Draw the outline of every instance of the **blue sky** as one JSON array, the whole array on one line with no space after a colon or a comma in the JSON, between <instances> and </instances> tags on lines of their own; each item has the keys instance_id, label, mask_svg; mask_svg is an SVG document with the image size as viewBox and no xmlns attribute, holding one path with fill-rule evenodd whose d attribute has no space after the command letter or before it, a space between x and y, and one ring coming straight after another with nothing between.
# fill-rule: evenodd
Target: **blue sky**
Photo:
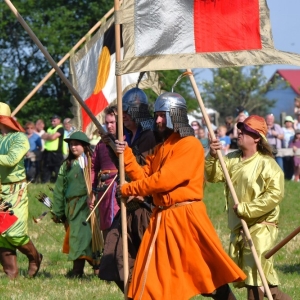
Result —
<instances>
[{"instance_id":1,"label":"blue sky","mask_svg":"<svg viewBox=\"0 0 300 300\"><path fill-rule=\"evenodd\" d=\"M284 1L280 0L269 0L267 1L270 12L270 16L273 36L274 44L276 49L300 54L300 16L299 18L300 10L300 0L288 0ZM278 69L299 69L299 67L287 65L268 65L264 67L264 74L268 80ZM211 71L207 70L201 70L199 75L197 75L197 81L208 80L212 79Z\"/></svg>"}]
</instances>

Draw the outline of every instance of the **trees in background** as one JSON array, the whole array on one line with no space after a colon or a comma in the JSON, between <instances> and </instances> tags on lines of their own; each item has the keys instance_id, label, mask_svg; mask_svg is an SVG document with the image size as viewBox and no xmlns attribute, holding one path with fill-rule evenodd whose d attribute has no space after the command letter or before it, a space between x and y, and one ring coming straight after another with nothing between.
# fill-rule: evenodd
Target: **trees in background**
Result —
<instances>
[{"instance_id":1,"label":"trees in background","mask_svg":"<svg viewBox=\"0 0 300 300\"><path fill-rule=\"evenodd\" d=\"M58 62L113 6L113 0L98 1L86 0L57 0L53 1L43 0L36 1L32 0L25 1L15 0L14 5L27 23L46 48L54 60ZM8 103L13 110L21 102L52 68L44 56L17 20L3 0L0 4L1 17L0 25L0 101ZM54 74L29 101L16 116L22 123L28 120L34 120L41 118L48 120L50 116L55 113L65 117L71 116L70 108L70 95L67 88L58 75ZM69 75L69 65L68 61L60 67L65 75Z\"/></svg>"},{"instance_id":2,"label":"trees in background","mask_svg":"<svg viewBox=\"0 0 300 300\"><path fill-rule=\"evenodd\" d=\"M265 93L276 85L273 83L267 83L265 76L263 74L263 66L254 66L252 67L238 67L214 69L212 70L213 76L213 81L205 81L201 83L203 89L202 96L207 106L213 108L219 112L221 121L224 121L226 116L234 115L237 106L242 106L251 114L256 114L264 116L270 108L274 106L275 102L274 100L270 100L265 97Z\"/></svg>"}]
</instances>

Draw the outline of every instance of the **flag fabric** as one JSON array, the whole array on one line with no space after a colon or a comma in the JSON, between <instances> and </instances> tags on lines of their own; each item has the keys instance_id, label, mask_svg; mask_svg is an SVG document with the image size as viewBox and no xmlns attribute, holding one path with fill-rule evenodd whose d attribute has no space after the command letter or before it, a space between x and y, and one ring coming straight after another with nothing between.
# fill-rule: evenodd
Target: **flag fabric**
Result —
<instances>
[{"instance_id":1,"label":"flag fabric","mask_svg":"<svg viewBox=\"0 0 300 300\"><path fill-rule=\"evenodd\" d=\"M162 1L134 0L127 0L121 9L118 20L123 26L123 36L126 43L124 47L124 59L117 63L116 75L139 71L197 68L212 68L253 65L276 64L287 64L300 66L300 54L279 51L274 48L268 7L265 0L253 0L249 1L233 0L184 0L178 1L166 0Z\"/></svg>"},{"instance_id":2,"label":"flag fabric","mask_svg":"<svg viewBox=\"0 0 300 300\"><path fill-rule=\"evenodd\" d=\"M115 64L116 60L115 55L115 33L114 18L110 18L106 23L102 25L95 35L87 42L85 46L73 55L71 55L70 62L70 72L72 83L85 103L96 117L102 125L103 121L103 110L110 104L116 101L117 94L116 89ZM74 116L72 123L76 128L84 131L89 137L96 128L87 114L74 97L70 97L73 105L71 109ZM142 79L139 85L140 88L152 88L158 95L160 90L158 76L155 72L147 72ZM122 87L124 91L136 86L139 75L139 70L138 73L133 73L122 76ZM121 48L121 56L123 49Z\"/></svg>"}]
</instances>

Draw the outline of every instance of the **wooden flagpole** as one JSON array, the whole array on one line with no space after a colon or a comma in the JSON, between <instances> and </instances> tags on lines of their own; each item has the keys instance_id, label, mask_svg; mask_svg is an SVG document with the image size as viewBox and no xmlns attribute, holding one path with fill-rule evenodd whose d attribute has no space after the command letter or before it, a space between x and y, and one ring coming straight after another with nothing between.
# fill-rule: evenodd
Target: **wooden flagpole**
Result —
<instances>
[{"instance_id":1,"label":"wooden flagpole","mask_svg":"<svg viewBox=\"0 0 300 300\"><path fill-rule=\"evenodd\" d=\"M13 5L10 0L4 0L16 17L17 19L23 27L27 32L31 38L35 43L44 55L50 64L56 71L62 80L66 85L72 94L86 112L93 122L102 135L106 134L105 130L103 128L100 123L93 114L89 108L82 99L78 92L74 88L71 83L66 77L59 67L39 40L27 24L17 10ZM115 145L113 141L111 141L109 145L113 149L115 149Z\"/></svg>"},{"instance_id":2,"label":"wooden flagpole","mask_svg":"<svg viewBox=\"0 0 300 300\"><path fill-rule=\"evenodd\" d=\"M113 13L115 8L111 8L104 16L104 17L93 26L84 37L82 37L72 49L57 63L57 66L60 66L70 57L72 53L78 49L80 45L86 41L88 36L90 35L96 30L100 27L103 21L101 20L105 19L105 20L110 17ZM31 98L47 80L54 74L56 69L52 68L49 73L45 76L33 90L27 95L15 109L12 113L11 115L12 117L16 115L20 110Z\"/></svg>"},{"instance_id":3,"label":"wooden flagpole","mask_svg":"<svg viewBox=\"0 0 300 300\"><path fill-rule=\"evenodd\" d=\"M246 222L242 219L240 219L246 237L253 256L264 287L266 295L267 295L268 299L273 300L267 281L264 274L255 248L252 239ZM190 73L189 77L194 91L204 118L210 135L212 139L216 138L213 130L211 124L210 120L208 116L201 96L199 91L193 74L191 69L186 69ZM222 154L220 150L218 150L217 153L219 159L224 173L227 184L229 188L235 204L238 204L239 202L234 188L230 177L223 158Z\"/></svg>"},{"instance_id":4,"label":"wooden flagpole","mask_svg":"<svg viewBox=\"0 0 300 300\"><path fill-rule=\"evenodd\" d=\"M121 224L122 232L123 254L124 281L124 299L128 300L128 285L129 273L128 250L127 228L126 205L126 199L122 198L121 201ZM117 99L118 124L118 140L123 142L123 119L122 96L122 88L121 75L116 75ZM115 31L116 53L116 65L121 59L121 26L115 22ZM124 155L123 153L119 155L119 175L120 185L125 184L124 159ZM115 14L119 11L120 4L118 0L114 0Z\"/></svg>"}]
</instances>

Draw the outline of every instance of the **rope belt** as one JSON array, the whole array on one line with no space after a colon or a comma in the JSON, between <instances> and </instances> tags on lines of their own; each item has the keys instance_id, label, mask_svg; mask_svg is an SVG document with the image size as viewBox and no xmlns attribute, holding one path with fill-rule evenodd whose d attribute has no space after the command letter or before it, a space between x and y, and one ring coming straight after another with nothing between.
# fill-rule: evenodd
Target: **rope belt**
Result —
<instances>
[{"instance_id":1,"label":"rope belt","mask_svg":"<svg viewBox=\"0 0 300 300\"><path fill-rule=\"evenodd\" d=\"M279 227L277 226L279 225L274 222L270 222L265 221L257 223L259 224L263 224L272 226Z\"/></svg>"},{"instance_id":2,"label":"rope belt","mask_svg":"<svg viewBox=\"0 0 300 300\"><path fill-rule=\"evenodd\" d=\"M156 226L155 230L150 246L148 254L146 261L144 270L143 275L143 279L141 293L139 297L139 300L142 299L142 295L143 295L147 277L150 261L154 247L157 237L161 221L161 215L163 210L171 209L174 208L182 206L191 204L200 201L200 199L198 200L193 201L189 201L179 202L174 204L170 206L158 206L157 218L156 222Z\"/></svg>"}]
</instances>

